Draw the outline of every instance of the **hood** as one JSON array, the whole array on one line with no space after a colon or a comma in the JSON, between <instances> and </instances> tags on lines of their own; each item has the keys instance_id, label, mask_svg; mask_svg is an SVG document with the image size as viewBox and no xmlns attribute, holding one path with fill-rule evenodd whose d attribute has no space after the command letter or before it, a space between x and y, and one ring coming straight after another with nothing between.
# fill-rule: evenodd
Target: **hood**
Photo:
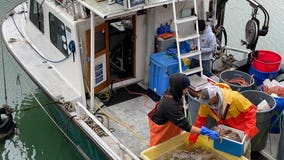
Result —
<instances>
[{"instance_id":1,"label":"hood","mask_svg":"<svg viewBox=\"0 0 284 160\"><path fill-rule=\"evenodd\" d=\"M169 91L170 89L170 92L176 101L178 101L182 98L183 92L182 94L183 89L187 88L188 86L189 88L190 82L188 78L185 74L180 73L176 73L176 74L171 75L169 79L170 86Z\"/></svg>"}]
</instances>

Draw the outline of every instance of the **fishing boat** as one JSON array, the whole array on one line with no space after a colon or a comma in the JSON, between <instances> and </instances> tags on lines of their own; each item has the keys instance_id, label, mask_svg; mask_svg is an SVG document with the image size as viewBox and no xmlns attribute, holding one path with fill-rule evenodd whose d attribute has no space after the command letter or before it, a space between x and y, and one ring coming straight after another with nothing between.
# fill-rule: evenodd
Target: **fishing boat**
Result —
<instances>
[{"instance_id":1,"label":"fishing boat","mask_svg":"<svg viewBox=\"0 0 284 160\"><path fill-rule=\"evenodd\" d=\"M85 159L140 159L142 151L148 149L149 133L147 115L161 95L157 88L148 85L154 81L151 69L151 56L157 52L167 52L168 42L172 40L178 45L182 42L197 39L198 50L183 54L177 46L175 72L182 72L189 76L199 72L202 76L202 66L184 70L182 59L197 56L201 57L197 19L204 19L212 28L218 40L218 53L214 57L216 62L222 58L222 69L216 68L217 72L234 67L242 61L235 60L227 52L236 52L241 53L246 57L256 46L259 36L265 36L268 30L269 17L264 7L254 0L247 0L253 11L252 16L247 25L246 38L243 44L247 46L247 51L227 46L227 39L224 24L226 0L211 0L205 1L187 0L183 1L167 0L27 0L17 5L6 15L1 24L2 40L12 56L21 67L54 103L46 107L42 107L70 142ZM166 27L171 27L170 37L163 40L157 38L157 29L163 32ZM256 17L258 9L264 13L264 22L262 27ZM168 78L166 74L165 78L159 78L157 84ZM207 76L206 79L213 80Z\"/></svg>"}]
</instances>

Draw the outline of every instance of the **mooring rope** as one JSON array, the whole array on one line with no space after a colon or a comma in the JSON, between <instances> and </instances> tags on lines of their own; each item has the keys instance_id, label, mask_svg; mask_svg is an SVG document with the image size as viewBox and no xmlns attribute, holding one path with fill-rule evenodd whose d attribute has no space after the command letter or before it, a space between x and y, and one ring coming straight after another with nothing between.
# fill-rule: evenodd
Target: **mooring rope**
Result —
<instances>
[{"instance_id":1,"label":"mooring rope","mask_svg":"<svg viewBox=\"0 0 284 160\"><path fill-rule=\"evenodd\" d=\"M50 119L55 125L62 133L71 143L72 144L77 148L78 148L79 151L81 149L77 147L79 146L66 134L63 130L56 122L52 117L41 103L39 100L30 89L26 83L25 82L23 83L25 87L33 97L39 105ZM90 159L89 157L84 157L86 156L88 155L86 155L83 157L86 159Z\"/></svg>"},{"instance_id":2,"label":"mooring rope","mask_svg":"<svg viewBox=\"0 0 284 160\"><path fill-rule=\"evenodd\" d=\"M19 82L22 80L20 80L21 78L19 73L17 76L17 83L21 84L21 85L23 84L24 86L33 97L35 100L39 105L38 107L41 107L42 109L49 118L55 125L60 131L69 141L81 154L82 151L82 154L81 155L85 158L83 159L92 160L84 153L83 153L82 149L64 132L52 117L47 111L44 106L34 94L31 90L29 86L23 81L22 81L23 83ZM9 57L8 56L8 61L9 63L16 72L17 72L14 65ZM25 108L27 109L26 110L34 108L37 106L33 106L35 107ZM22 109L23 110L25 110L26 109ZM19 110L14 110L17 111ZM54 101L53 103L55 103ZM47 103L46 105L48 105Z\"/></svg>"}]
</instances>

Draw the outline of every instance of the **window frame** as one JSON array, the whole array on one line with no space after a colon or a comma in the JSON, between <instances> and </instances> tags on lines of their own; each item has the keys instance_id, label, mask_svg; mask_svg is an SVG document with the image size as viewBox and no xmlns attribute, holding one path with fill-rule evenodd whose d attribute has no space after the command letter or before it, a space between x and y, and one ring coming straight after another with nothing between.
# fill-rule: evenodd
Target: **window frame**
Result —
<instances>
[{"instance_id":1,"label":"window frame","mask_svg":"<svg viewBox=\"0 0 284 160\"><path fill-rule=\"evenodd\" d=\"M30 21L43 33L44 33L44 17L43 12L44 14L42 6L35 0L31 0L30 2L30 6L29 17Z\"/></svg>"}]
</instances>

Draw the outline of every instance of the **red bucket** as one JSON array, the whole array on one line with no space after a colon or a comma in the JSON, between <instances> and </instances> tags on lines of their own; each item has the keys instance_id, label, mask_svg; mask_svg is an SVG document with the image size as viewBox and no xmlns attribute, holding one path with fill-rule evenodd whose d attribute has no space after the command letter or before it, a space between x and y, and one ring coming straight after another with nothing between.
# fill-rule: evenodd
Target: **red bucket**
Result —
<instances>
[{"instance_id":1,"label":"red bucket","mask_svg":"<svg viewBox=\"0 0 284 160\"><path fill-rule=\"evenodd\" d=\"M258 53L256 58L254 57L251 65L257 70L263 72L274 72L279 70L280 69L280 65L282 61L282 57L277 53L272 51L266 50L257 50L257 54Z\"/></svg>"}]
</instances>

